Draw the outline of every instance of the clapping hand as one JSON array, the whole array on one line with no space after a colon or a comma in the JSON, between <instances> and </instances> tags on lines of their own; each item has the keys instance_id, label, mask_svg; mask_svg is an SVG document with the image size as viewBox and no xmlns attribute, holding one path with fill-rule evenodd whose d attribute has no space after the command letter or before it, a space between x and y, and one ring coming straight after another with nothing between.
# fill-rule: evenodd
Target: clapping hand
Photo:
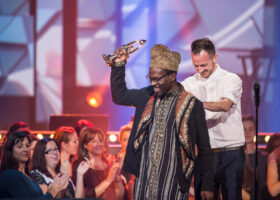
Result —
<instances>
[{"instance_id":1,"label":"clapping hand","mask_svg":"<svg viewBox=\"0 0 280 200\"><path fill-rule=\"evenodd\" d=\"M62 175L69 175L69 161L67 160L65 160L63 164L61 166L60 171Z\"/></svg>"},{"instance_id":2,"label":"clapping hand","mask_svg":"<svg viewBox=\"0 0 280 200\"><path fill-rule=\"evenodd\" d=\"M57 188L61 190L66 188L68 184L69 178L70 178L69 174L61 174L59 173L55 178L53 183L56 187L57 185Z\"/></svg>"},{"instance_id":3,"label":"clapping hand","mask_svg":"<svg viewBox=\"0 0 280 200\"><path fill-rule=\"evenodd\" d=\"M116 178L120 171L121 164L119 162L115 162L117 163L114 163L110 169L108 174L107 179L111 182L115 181Z\"/></svg>"},{"instance_id":4,"label":"clapping hand","mask_svg":"<svg viewBox=\"0 0 280 200\"><path fill-rule=\"evenodd\" d=\"M53 183L49 186L48 191L53 197L56 197L60 191L66 188L67 186L69 181L69 177L70 177L68 173L64 174L59 173L54 179Z\"/></svg>"},{"instance_id":5,"label":"clapping hand","mask_svg":"<svg viewBox=\"0 0 280 200\"><path fill-rule=\"evenodd\" d=\"M87 157L84 157L84 160L88 163L89 167L89 168L94 169L95 169L95 162L93 158L89 160Z\"/></svg>"},{"instance_id":6,"label":"clapping hand","mask_svg":"<svg viewBox=\"0 0 280 200\"><path fill-rule=\"evenodd\" d=\"M86 161L82 161L79 165L77 169L77 174L81 176L82 176L86 173L90 166L90 164L88 160L88 158Z\"/></svg>"}]
</instances>

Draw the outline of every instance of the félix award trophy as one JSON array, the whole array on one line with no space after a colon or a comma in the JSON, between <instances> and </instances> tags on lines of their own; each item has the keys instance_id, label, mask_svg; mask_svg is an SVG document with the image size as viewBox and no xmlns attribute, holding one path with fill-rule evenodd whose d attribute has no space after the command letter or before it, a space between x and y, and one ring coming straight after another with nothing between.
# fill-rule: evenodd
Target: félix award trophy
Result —
<instances>
[{"instance_id":1,"label":"f\u00e9lix award trophy","mask_svg":"<svg viewBox=\"0 0 280 200\"><path fill-rule=\"evenodd\" d=\"M135 52L142 47L143 47L143 46L146 42L146 40L137 40L132 42L131 42L125 45L124 46L125 49L128 54L131 54ZM102 56L105 61L107 65L107 66L111 66L113 62L116 57L115 55L109 55L103 54Z\"/></svg>"}]
</instances>

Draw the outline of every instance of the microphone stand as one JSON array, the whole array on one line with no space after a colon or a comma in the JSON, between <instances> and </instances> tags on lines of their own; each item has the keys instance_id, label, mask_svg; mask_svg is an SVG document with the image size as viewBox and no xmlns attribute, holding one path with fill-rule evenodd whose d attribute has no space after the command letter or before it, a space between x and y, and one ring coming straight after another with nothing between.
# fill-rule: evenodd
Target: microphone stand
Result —
<instances>
[{"instance_id":1,"label":"microphone stand","mask_svg":"<svg viewBox=\"0 0 280 200\"><path fill-rule=\"evenodd\" d=\"M255 200L258 200L258 109L260 102L260 97L259 93L260 89L260 86L258 82L256 82L255 84L254 82L254 87L255 95L254 100L255 98L256 115L255 120L256 118L256 133L255 154Z\"/></svg>"}]
</instances>

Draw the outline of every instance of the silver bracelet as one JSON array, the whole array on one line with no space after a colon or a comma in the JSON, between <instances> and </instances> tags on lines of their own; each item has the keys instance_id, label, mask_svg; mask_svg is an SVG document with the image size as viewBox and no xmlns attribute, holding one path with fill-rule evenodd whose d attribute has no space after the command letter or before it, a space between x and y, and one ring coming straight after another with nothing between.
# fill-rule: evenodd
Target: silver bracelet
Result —
<instances>
[{"instance_id":1,"label":"silver bracelet","mask_svg":"<svg viewBox=\"0 0 280 200\"><path fill-rule=\"evenodd\" d=\"M113 66L118 67L125 66L126 65L126 61L122 61L124 62L114 62Z\"/></svg>"}]
</instances>

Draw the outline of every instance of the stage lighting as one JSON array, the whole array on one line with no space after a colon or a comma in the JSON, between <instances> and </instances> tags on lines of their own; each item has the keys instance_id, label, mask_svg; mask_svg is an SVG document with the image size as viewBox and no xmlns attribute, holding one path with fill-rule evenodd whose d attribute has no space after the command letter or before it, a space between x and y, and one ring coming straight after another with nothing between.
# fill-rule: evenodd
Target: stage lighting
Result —
<instances>
[{"instance_id":1,"label":"stage lighting","mask_svg":"<svg viewBox=\"0 0 280 200\"><path fill-rule=\"evenodd\" d=\"M107 140L108 144L119 144L119 132L117 131L108 131L106 135Z\"/></svg>"},{"instance_id":2,"label":"stage lighting","mask_svg":"<svg viewBox=\"0 0 280 200\"><path fill-rule=\"evenodd\" d=\"M108 147L107 152L108 154L117 155L121 149L121 146L119 142L119 132L117 131L107 131L106 138L107 143Z\"/></svg>"},{"instance_id":3,"label":"stage lighting","mask_svg":"<svg viewBox=\"0 0 280 200\"><path fill-rule=\"evenodd\" d=\"M99 107L102 103L102 99L100 95L98 93L94 92L90 92L89 94L88 92L87 98L87 102L91 107L95 107L95 108Z\"/></svg>"},{"instance_id":4,"label":"stage lighting","mask_svg":"<svg viewBox=\"0 0 280 200\"><path fill-rule=\"evenodd\" d=\"M264 139L267 144L270 138L270 135L266 135Z\"/></svg>"},{"instance_id":5,"label":"stage lighting","mask_svg":"<svg viewBox=\"0 0 280 200\"><path fill-rule=\"evenodd\" d=\"M109 136L109 142L115 143L117 140L118 139L116 135L112 134L110 135Z\"/></svg>"},{"instance_id":6,"label":"stage lighting","mask_svg":"<svg viewBox=\"0 0 280 200\"><path fill-rule=\"evenodd\" d=\"M40 140L44 138L43 134L40 133L36 135Z\"/></svg>"}]
</instances>

